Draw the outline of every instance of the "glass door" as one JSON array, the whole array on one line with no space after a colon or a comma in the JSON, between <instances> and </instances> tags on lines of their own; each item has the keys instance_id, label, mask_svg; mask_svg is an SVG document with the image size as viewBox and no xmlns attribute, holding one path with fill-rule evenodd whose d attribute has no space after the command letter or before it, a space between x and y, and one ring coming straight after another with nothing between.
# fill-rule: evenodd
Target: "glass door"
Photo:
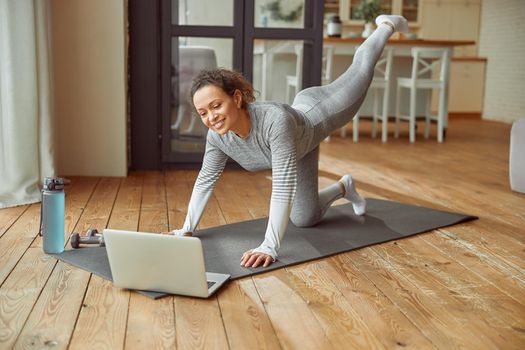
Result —
<instances>
[{"instance_id":1,"label":"glass door","mask_svg":"<svg viewBox=\"0 0 525 350\"><path fill-rule=\"evenodd\" d=\"M201 70L222 67L230 69L242 70L242 32L236 28L242 28L243 23L242 16L243 0L164 0L161 12L161 86L161 101L162 135L161 150L162 163L191 163L200 162L204 151L207 129L195 115L190 98L190 90L193 80Z\"/></svg>"},{"instance_id":2,"label":"glass door","mask_svg":"<svg viewBox=\"0 0 525 350\"><path fill-rule=\"evenodd\" d=\"M284 76L295 74L297 57L295 48L300 46L301 63L300 88L320 84L321 69L323 1L309 0L162 0L160 15L161 29L161 158L163 165L201 163L204 151L207 129L193 112L190 93L193 78L202 70L220 67L241 71L260 93L258 100L271 99L284 102Z\"/></svg>"},{"instance_id":3,"label":"glass door","mask_svg":"<svg viewBox=\"0 0 525 350\"><path fill-rule=\"evenodd\" d=\"M259 99L279 102L290 103L295 93L304 88L321 84L323 37L323 22L324 6L323 1L307 0L254 0L246 2L246 13L251 14L245 17L245 24L244 71L251 80L255 88L260 94Z\"/></svg>"}]
</instances>

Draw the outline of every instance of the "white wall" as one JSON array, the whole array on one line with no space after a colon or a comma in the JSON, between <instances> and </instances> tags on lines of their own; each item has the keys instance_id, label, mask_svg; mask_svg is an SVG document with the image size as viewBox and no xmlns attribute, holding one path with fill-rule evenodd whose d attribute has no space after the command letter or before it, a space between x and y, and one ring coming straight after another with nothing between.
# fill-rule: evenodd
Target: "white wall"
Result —
<instances>
[{"instance_id":1,"label":"white wall","mask_svg":"<svg viewBox=\"0 0 525 350\"><path fill-rule=\"evenodd\" d=\"M58 174L63 175L122 176L127 175L126 134L126 31L126 0L51 0L51 28L53 39L53 72L56 119L56 151Z\"/></svg>"},{"instance_id":2,"label":"white wall","mask_svg":"<svg viewBox=\"0 0 525 350\"><path fill-rule=\"evenodd\" d=\"M483 113L483 118L510 122L520 118L525 118L525 0L483 0L482 4L480 36L479 55L488 58L486 72L485 95Z\"/></svg>"}]
</instances>

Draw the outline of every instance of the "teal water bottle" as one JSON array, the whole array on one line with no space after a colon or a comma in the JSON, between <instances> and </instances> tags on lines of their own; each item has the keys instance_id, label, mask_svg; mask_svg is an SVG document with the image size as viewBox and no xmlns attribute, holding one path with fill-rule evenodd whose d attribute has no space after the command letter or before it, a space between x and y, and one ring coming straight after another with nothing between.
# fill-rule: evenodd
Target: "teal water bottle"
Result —
<instances>
[{"instance_id":1,"label":"teal water bottle","mask_svg":"<svg viewBox=\"0 0 525 350\"><path fill-rule=\"evenodd\" d=\"M43 249L45 253L50 254L63 252L64 248L64 215L65 205L64 182L63 178L48 178L50 177L44 179L44 184L42 192L41 215L41 234L43 237Z\"/></svg>"}]
</instances>

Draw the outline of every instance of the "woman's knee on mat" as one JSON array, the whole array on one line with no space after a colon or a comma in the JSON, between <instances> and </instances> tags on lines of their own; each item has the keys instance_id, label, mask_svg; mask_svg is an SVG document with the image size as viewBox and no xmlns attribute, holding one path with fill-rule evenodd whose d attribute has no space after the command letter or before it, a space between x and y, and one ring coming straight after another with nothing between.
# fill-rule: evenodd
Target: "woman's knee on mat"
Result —
<instances>
[{"instance_id":1,"label":"woman's knee on mat","mask_svg":"<svg viewBox=\"0 0 525 350\"><path fill-rule=\"evenodd\" d=\"M318 223L320 218L319 219L319 215L306 215L299 213L295 213L297 214L291 213L290 218L291 222L297 227L310 227Z\"/></svg>"}]
</instances>

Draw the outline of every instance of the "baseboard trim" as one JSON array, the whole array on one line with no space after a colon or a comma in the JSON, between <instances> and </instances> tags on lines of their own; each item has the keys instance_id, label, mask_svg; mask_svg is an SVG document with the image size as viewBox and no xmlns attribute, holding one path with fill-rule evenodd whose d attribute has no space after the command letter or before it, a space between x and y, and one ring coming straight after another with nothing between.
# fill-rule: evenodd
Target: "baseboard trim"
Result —
<instances>
[{"instance_id":1,"label":"baseboard trim","mask_svg":"<svg viewBox=\"0 0 525 350\"><path fill-rule=\"evenodd\" d=\"M449 119L477 119L481 120L481 112L449 112Z\"/></svg>"},{"instance_id":2,"label":"baseboard trim","mask_svg":"<svg viewBox=\"0 0 525 350\"><path fill-rule=\"evenodd\" d=\"M451 119L477 119L481 120L482 118L482 113L480 112L450 112L449 110L448 118ZM359 119L372 119L372 116L365 115L361 115ZM424 120L426 116L422 115L418 115L417 114L416 119L420 120ZM395 120L395 116L389 115L388 117L389 121L394 120ZM434 111L432 112L435 116L438 113ZM378 120L381 121L381 119L379 116Z\"/></svg>"}]
</instances>

